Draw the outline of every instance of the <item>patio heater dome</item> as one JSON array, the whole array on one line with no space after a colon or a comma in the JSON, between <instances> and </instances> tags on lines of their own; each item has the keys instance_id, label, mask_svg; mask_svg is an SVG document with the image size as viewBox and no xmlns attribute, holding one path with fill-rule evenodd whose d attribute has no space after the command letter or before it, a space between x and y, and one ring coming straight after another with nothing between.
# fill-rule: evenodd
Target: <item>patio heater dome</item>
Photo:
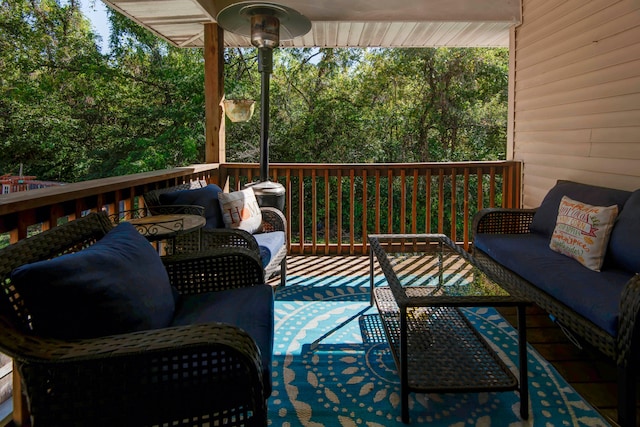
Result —
<instances>
[{"instance_id":1,"label":"patio heater dome","mask_svg":"<svg viewBox=\"0 0 640 427\"><path fill-rule=\"evenodd\" d=\"M311 22L304 16L289 7L272 3L258 2L239 2L222 9L218 14L216 19L219 25L227 31L241 35L250 37L252 45L258 48L258 68L261 75L261 122L260 145L260 182L246 184L254 189L258 203L262 206L272 206L283 210L285 190L281 184L270 182L268 170L269 88L270 75L273 69L273 48L278 47L280 39L289 40L307 33L311 28Z\"/></svg>"},{"instance_id":2,"label":"patio heater dome","mask_svg":"<svg viewBox=\"0 0 640 427\"><path fill-rule=\"evenodd\" d=\"M280 40L289 40L307 33L311 28L311 23L305 16L286 6L272 3L260 2L239 2L230 5L221 10L216 17L218 24L227 31L251 38L252 44L259 48L263 47L272 48L278 47ZM262 28L263 24L267 28ZM260 23L264 20L264 24Z\"/></svg>"}]
</instances>

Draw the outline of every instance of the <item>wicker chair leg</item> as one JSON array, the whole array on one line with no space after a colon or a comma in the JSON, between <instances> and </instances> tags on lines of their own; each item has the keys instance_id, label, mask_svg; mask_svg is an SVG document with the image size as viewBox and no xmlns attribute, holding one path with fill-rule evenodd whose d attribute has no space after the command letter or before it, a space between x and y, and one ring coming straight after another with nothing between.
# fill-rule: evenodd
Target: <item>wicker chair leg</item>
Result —
<instances>
[{"instance_id":1,"label":"wicker chair leg","mask_svg":"<svg viewBox=\"0 0 640 427\"><path fill-rule=\"evenodd\" d=\"M622 427L632 427L636 426L636 370L631 367L626 367L618 366L618 424Z\"/></svg>"},{"instance_id":2,"label":"wicker chair leg","mask_svg":"<svg viewBox=\"0 0 640 427\"><path fill-rule=\"evenodd\" d=\"M280 284L283 288L284 287L286 286L286 278L287 266L287 262L286 255L281 262L280 277Z\"/></svg>"}]
</instances>

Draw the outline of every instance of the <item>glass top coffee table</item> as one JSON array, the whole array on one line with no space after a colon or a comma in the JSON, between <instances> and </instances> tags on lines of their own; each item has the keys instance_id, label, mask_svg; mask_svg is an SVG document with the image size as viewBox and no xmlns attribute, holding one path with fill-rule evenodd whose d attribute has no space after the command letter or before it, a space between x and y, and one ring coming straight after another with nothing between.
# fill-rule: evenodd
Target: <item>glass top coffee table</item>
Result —
<instances>
[{"instance_id":1,"label":"glass top coffee table","mask_svg":"<svg viewBox=\"0 0 640 427\"><path fill-rule=\"evenodd\" d=\"M406 423L410 420L408 400L410 392L427 393L497 391L520 390L520 414L523 419L528 419L528 391L526 349L526 300L508 293L484 274L476 265L472 256L460 248L446 236L438 234L379 234L369 236L370 247L371 305L376 304L400 375L402 421ZM519 379L514 375L493 349L460 311L458 307L478 307L515 306L518 312L518 327ZM377 259L388 285L374 287L374 264Z\"/></svg>"}]
</instances>

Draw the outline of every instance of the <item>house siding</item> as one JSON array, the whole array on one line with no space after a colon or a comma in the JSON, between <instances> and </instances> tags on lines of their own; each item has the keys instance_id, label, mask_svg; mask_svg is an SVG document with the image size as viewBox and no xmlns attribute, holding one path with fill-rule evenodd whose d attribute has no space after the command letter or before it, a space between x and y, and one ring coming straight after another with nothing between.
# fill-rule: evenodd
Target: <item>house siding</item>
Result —
<instances>
[{"instance_id":1,"label":"house siding","mask_svg":"<svg viewBox=\"0 0 640 427\"><path fill-rule=\"evenodd\" d=\"M629 190L640 188L640 0L523 0L523 23L512 32L511 52L512 86L510 113L513 121L510 129L508 153L512 158L523 162L523 207L536 207L559 178Z\"/></svg>"}]
</instances>

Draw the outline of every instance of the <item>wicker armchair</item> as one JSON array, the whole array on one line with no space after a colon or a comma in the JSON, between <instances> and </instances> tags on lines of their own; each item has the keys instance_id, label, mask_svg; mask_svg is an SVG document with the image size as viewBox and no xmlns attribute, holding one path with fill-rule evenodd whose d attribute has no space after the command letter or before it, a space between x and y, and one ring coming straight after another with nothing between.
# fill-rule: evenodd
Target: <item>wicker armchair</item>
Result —
<instances>
[{"instance_id":1,"label":"wicker armchair","mask_svg":"<svg viewBox=\"0 0 640 427\"><path fill-rule=\"evenodd\" d=\"M243 247L260 254L259 246L254 237L249 233L243 230L223 228L206 228L197 232L181 235L175 239L173 250L177 253L188 253L203 249L219 247ZM181 185L149 191L143 195L145 204L151 214L182 212L187 207L179 205L170 206L164 205L160 202L160 195L164 193L193 189L193 184L187 183ZM285 217L278 209L270 207L261 207L262 221L262 232L285 231L285 243L286 239L287 224ZM286 285L286 261L287 249L286 244L272 257L264 269L266 278L279 274L281 287Z\"/></svg>"},{"instance_id":2,"label":"wicker armchair","mask_svg":"<svg viewBox=\"0 0 640 427\"><path fill-rule=\"evenodd\" d=\"M260 352L254 340L241 329L227 324L215 323L181 326L87 339L64 340L39 337L32 332L25 303L11 282L11 272L20 265L47 259L88 247L104 236L113 227L105 213L95 213L44 232L0 250L0 277L4 291L0 300L0 351L12 357L20 375L33 426L143 426L186 425L262 426L267 424L265 382ZM166 257L162 260L166 268L172 285L183 295L263 284L263 270L258 258L250 251L238 249L234 251L213 251Z\"/></svg>"}]
</instances>

